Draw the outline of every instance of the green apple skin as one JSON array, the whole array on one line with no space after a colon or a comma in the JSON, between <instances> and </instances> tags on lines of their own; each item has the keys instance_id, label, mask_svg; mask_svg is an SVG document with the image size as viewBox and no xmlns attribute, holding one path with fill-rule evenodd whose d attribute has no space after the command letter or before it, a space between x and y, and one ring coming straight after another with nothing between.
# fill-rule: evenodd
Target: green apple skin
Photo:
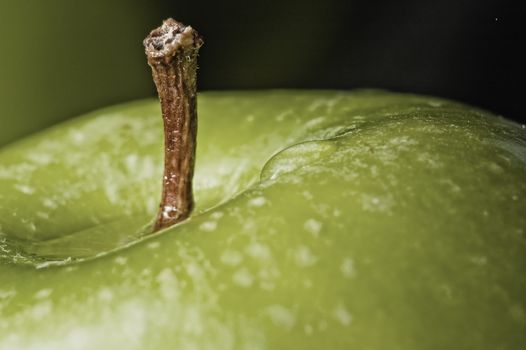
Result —
<instances>
[{"instance_id":1,"label":"green apple skin","mask_svg":"<svg viewBox=\"0 0 526 350\"><path fill-rule=\"evenodd\" d=\"M0 349L423 349L520 349L526 347L526 132L524 127L475 108L436 98L376 91L265 91L204 93L199 96L199 133L195 183L196 210L189 220L157 234L145 236L159 200L162 169L162 128L157 101L147 100L105 109L66 123L4 148L0 153Z\"/></svg>"}]
</instances>

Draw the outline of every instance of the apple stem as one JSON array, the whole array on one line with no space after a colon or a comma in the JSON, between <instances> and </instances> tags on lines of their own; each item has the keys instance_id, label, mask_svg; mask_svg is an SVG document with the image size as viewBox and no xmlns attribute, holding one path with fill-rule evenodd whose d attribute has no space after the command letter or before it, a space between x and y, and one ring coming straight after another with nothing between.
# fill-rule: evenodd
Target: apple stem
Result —
<instances>
[{"instance_id":1,"label":"apple stem","mask_svg":"<svg viewBox=\"0 0 526 350\"><path fill-rule=\"evenodd\" d=\"M197 132L196 83L197 59L198 51L204 42L199 35L192 27L184 25L170 18L164 21L162 25L151 32L144 40L145 50L160 100L164 127L164 172L161 202L154 228L154 232L175 224L187 218L193 209L192 179L194 170Z\"/></svg>"}]
</instances>

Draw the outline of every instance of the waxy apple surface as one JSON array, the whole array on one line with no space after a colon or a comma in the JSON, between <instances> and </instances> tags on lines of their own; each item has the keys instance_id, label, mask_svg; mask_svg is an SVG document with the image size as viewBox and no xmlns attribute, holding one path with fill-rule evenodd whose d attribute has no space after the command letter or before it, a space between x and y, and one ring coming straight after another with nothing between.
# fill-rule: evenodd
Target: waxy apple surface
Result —
<instances>
[{"instance_id":1,"label":"waxy apple surface","mask_svg":"<svg viewBox=\"0 0 526 350\"><path fill-rule=\"evenodd\" d=\"M162 125L157 101L147 100L102 110L56 127L2 149L0 159L0 349L296 349L518 349L526 346L526 132L523 127L474 108L436 98L381 92L268 91L208 93L199 96L199 132L195 184L196 210L189 220L157 234L143 237L156 214L162 170Z\"/></svg>"}]
</instances>

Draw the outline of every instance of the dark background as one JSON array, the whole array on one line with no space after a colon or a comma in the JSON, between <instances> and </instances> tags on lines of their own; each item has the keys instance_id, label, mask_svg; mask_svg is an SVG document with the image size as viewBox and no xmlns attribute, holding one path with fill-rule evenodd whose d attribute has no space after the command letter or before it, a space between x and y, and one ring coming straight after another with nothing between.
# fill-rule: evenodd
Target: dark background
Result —
<instances>
[{"instance_id":1,"label":"dark background","mask_svg":"<svg viewBox=\"0 0 526 350\"><path fill-rule=\"evenodd\" d=\"M73 2L64 0L6 0L0 15L0 41L4 45L0 54L0 145L84 112L111 104L155 95L141 44L143 37L164 18L171 16L197 29L206 39L200 55L199 90L283 88L350 89L368 87L443 96L479 106L522 123L526 122L523 106L526 65L524 20L526 14L518 1L469 0L419 1L356 0L248 1L238 0L205 2L201 1L162 1L98 0Z\"/></svg>"},{"instance_id":2,"label":"dark background","mask_svg":"<svg viewBox=\"0 0 526 350\"><path fill-rule=\"evenodd\" d=\"M198 1L179 8L182 17L201 31L207 40L201 59L201 87L205 89L283 87L328 88L350 89L361 87L374 87L444 96L478 105L523 122L526 116L522 109L525 90L524 83L526 62L524 29L526 14L514 2L483 0L390 1L384 0L355 1L323 0L310 0L280 2L254 1L214 2L203 12ZM178 13L177 6L172 6L174 15Z\"/></svg>"}]
</instances>

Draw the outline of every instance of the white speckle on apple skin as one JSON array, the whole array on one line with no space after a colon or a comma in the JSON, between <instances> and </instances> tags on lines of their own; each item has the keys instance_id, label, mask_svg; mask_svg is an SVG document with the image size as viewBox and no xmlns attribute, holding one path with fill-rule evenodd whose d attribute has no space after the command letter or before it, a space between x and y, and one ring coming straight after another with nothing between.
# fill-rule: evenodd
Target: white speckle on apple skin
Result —
<instances>
[{"instance_id":1,"label":"white speckle on apple skin","mask_svg":"<svg viewBox=\"0 0 526 350\"><path fill-rule=\"evenodd\" d=\"M49 153L45 150L41 150L37 149L33 151L35 152L31 152L26 155L27 162L30 163L27 165L31 166L30 164L34 164L41 166L47 166L53 163L54 161L53 155Z\"/></svg>"},{"instance_id":2,"label":"white speckle on apple skin","mask_svg":"<svg viewBox=\"0 0 526 350\"><path fill-rule=\"evenodd\" d=\"M337 95L333 97L328 99L326 98L314 99L307 108L307 110L311 112L323 110L325 113L330 114L334 111L333 110L339 103L344 101L345 96L343 94L341 95Z\"/></svg>"},{"instance_id":3,"label":"white speckle on apple skin","mask_svg":"<svg viewBox=\"0 0 526 350\"><path fill-rule=\"evenodd\" d=\"M486 265L488 261L488 258L485 256L473 256L469 258L469 261L475 265L478 266L482 267Z\"/></svg>"},{"instance_id":4,"label":"white speckle on apple skin","mask_svg":"<svg viewBox=\"0 0 526 350\"><path fill-rule=\"evenodd\" d=\"M303 245L295 249L294 254L294 259L296 264L301 267L309 267L315 265L318 259L316 256L314 256L310 248L311 247L305 246L307 245Z\"/></svg>"},{"instance_id":5,"label":"white speckle on apple skin","mask_svg":"<svg viewBox=\"0 0 526 350\"><path fill-rule=\"evenodd\" d=\"M226 265L232 266L236 266L240 264L242 262L243 258L242 254L237 251L228 249L223 252L220 258L221 262Z\"/></svg>"},{"instance_id":6,"label":"white speckle on apple skin","mask_svg":"<svg viewBox=\"0 0 526 350\"><path fill-rule=\"evenodd\" d=\"M413 139L408 136L399 136L393 138L389 140L389 144L394 146L398 146L398 150L408 150L407 146L419 145L419 142Z\"/></svg>"},{"instance_id":7,"label":"white speckle on apple skin","mask_svg":"<svg viewBox=\"0 0 526 350\"><path fill-rule=\"evenodd\" d=\"M52 312L53 306L52 302L48 300L37 303L29 309L30 315L31 318L37 321L38 321L42 320Z\"/></svg>"},{"instance_id":8,"label":"white speckle on apple skin","mask_svg":"<svg viewBox=\"0 0 526 350\"><path fill-rule=\"evenodd\" d=\"M115 263L119 265L125 265L127 262L127 258L123 256L117 256L114 260Z\"/></svg>"},{"instance_id":9,"label":"white speckle on apple skin","mask_svg":"<svg viewBox=\"0 0 526 350\"><path fill-rule=\"evenodd\" d=\"M342 303L339 303L335 308L333 312L333 314L336 320L343 326L348 326L351 324L352 320L352 316L351 314L345 307Z\"/></svg>"},{"instance_id":10,"label":"white speckle on apple skin","mask_svg":"<svg viewBox=\"0 0 526 350\"><path fill-rule=\"evenodd\" d=\"M156 241L155 241L148 243L147 246L149 249L158 249L160 246L160 242Z\"/></svg>"},{"instance_id":11,"label":"white speckle on apple skin","mask_svg":"<svg viewBox=\"0 0 526 350\"><path fill-rule=\"evenodd\" d=\"M16 295L16 291L14 289L4 290L0 289L0 301L3 301L8 300Z\"/></svg>"},{"instance_id":12,"label":"white speckle on apple skin","mask_svg":"<svg viewBox=\"0 0 526 350\"><path fill-rule=\"evenodd\" d=\"M283 328L287 330L291 330L294 326L296 322L296 317L292 311L288 308L284 306L280 305L272 305L266 308L266 313L270 318L274 325L278 327Z\"/></svg>"},{"instance_id":13,"label":"white speckle on apple skin","mask_svg":"<svg viewBox=\"0 0 526 350\"><path fill-rule=\"evenodd\" d=\"M512 304L509 309L509 313L511 316L513 320L520 324L525 324L526 322L526 314L523 307L519 304Z\"/></svg>"},{"instance_id":14,"label":"white speckle on apple skin","mask_svg":"<svg viewBox=\"0 0 526 350\"><path fill-rule=\"evenodd\" d=\"M318 237L322 228L323 224L319 221L315 219L312 218L305 221L304 226L305 230L306 230L315 237Z\"/></svg>"},{"instance_id":15,"label":"white speckle on apple skin","mask_svg":"<svg viewBox=\"0 0 526 350\"><path fill-rule=\"evenodd\" d=\"M37 214L36 215L41 219L42 219L46 220L50 218L49 213L40 211L39 211L35 213Z\"/></svg>"},{"instance_id":16,"label":"white speckle on apple skin","mask_svg":"<svg viewBox=\"0 0 526 350\"><path fill-rule=\"evenodd\" d=\"M127 154L124 160L127 169L131 174L135 174L136 168L137 170L137 165L139 156L136 154Z\"/></svg>"},{"instance_id":17,"label":"white speckle on apple skin","mask_svg":"<svg viewBox=\"0 0 526 350\"><path fill-rule=\"evenodd\" d=\"M262 290L269 291L271 291L275 290L276 286L277 285L273 282L269 281L260 281L259 286Z\"/></svg>"},{"instance_id":18,"label":"white speckle on apple skin","mask_svg":"<svg viewBox=\"0 0 526 350\"><path fill-rule=\"evenodd\" d=\"M247 254L251 257L262 261L266 261L270 259L271 257L271 252L269 248L269 247L264 244L255 242L253 242L247 246L246 249Z\"/></svg>"},{"instance_id":19,"label":"white speckle on apple skin","mask_svg":"<svg viewBox=\"0 0 526 350\"><path fill-rule=\"evenodd\" d=\"M53 291L52 289L46 288L47 289L42 289L35 293L34 298L37 299L43 299L47 298L51 295Z\"/></svg>"},{"instance_id":20,"label":"white speckle on apple skin","mask_svg":"<svg viewBox=\"0 0 526 350\"><path fill-rule=\"evenodd\" d=\"M503 169L501 166L494 162L488 162L487 164L487 168L491 171L496 174L501 174L503 173Z\"/></svg>"},{"instance_id":21,"label":"white speckle on apple skin","mask_svg":"<svg viewBox=\"0 0 526 350\"><path fill-rule=\"evenodd\" d=\"M77 130L74 130L70 132L70 134L71 138L75 144L80 145L86 138L85 134Z\"/></svg>"},{"instance_id":22,"label":"white speckle on apple skin","mask_svg":"<svg viewBox=\"0 0 526 350\"><path fill-rule=\"evenodd\" d=\"M15 184L15 188L19 191L24 194L30 195L36 192L34 188L24 184Z\"/></svg>"},{"instance_id":23,"label":"white speckle on apple skin","mask_svg":"<svg viewBox=\"0 0 526 350\"><path fill-rule=\"evenodd\" d=\"M460 186L450 179L441 179L440 178L439 183L446 185L451 193L460 193L462 189L461 188Z\"/></svg>"},{"instance_id":24,"label":"white speckle on apple skin","mask_svg":"<svg viewBox=\"0 0 526 350\"><path fill-rule=\"evenodd\" d=\"M439 290L444 299L449 301L453 299L454 297L454 295L452 287L448 284L444 284L439 287Z\"/></svg>"},{"instance_id":25,"label":"white speckle on apple skin","mask_svg":"<svg viewBox=\"0 0 526 350\"><path fill-rule=\"evenodd\" d=\"M302 192L302 196L303 195L305 199L310 200L312 200L314 196L313 195L310 191L306 190Z\"/></svg>"},{"instance_id":26,"label":"white speckle on apple skin","mask_svg":"<svg viewBox=\"0 0 526 350\"><path fill-rule=\"evenodd\" d=\"M73 272L78 270L78 266L66 266L65 268L64 266L64 271L69 273L72 272Z\"/></svg>"},{"instance_id":27,"label":"white speckle on apple skin","mask_svg":"<svg viewBox=\"0 0 526 350\"><path fill-rule=\"evenodd\" d=\"M237 286L245 288L251 287L254 281L254 278L250 272L247 268L241 268L235 272L232 278L233 281Z\"/></svg>"},{"instance_id":28,"label":"white speckle on apple skin","mask_svg":"<svg viewBox=\"0 0 526 350\"><path fill-rule=\"evenodd\" d=\"M266 198L264 197L254 197L256 198L253 198L249 201L249 205L255 207L260 207L266 204Z\"/></svg>"},{"instance_id":29,"label":"white speckle on apple skin","mask_svg":"<svg viewBox=\"0 0 526 350\"><path fill-rule=\"evenodd\" d=\"M350 278L354 277L356 273L354 265L354 261L350 258L344 258L340 266L340 270L342 274L345 278Z\"/></svg>"},{"instance_id":30,"label":"white speckle on apple skin","mask_svg":"<svg viewBox=\"0 0 526 350\"><path fill-rule=\"evenodd\" d=\"M275 116L275 120L278 122L281 122L286 119L284 118L290 117L293 113L293 111L289 109L290 110L287 110L278 114Z\"/></svg>"},{"instance_id":31,"label":"white speckle on apple skin","mask_svg":"<svg viewBox=\"0 0 526 350\"><path fill-rule=\"evenodd\" d=\"M325 117L318 117L313 119L312 119L307 122L304 126L306 129L310 129L315 127L320 124L321 124L325 121Z\"/></svg>"},{"instance_id":32,"label":"white speckle on apple skin","mask_svg":"<svg viewBox=\"0 0 526 350\"><path fill-rule=\"evenodd\" d=\"M56 209L58 207L58 203L54 200L50 198L44 198L42 202L42 205L47 208L52 209Z\"/></svg>"},{"instance_id":33,"label":"white speckle on apple skin","mask_svg":"<svg viewBox=\"0 0 526 350\"><path fill-rule=\"evenodd\" d=\"M34 232L38 231L37 230L35 223L31 221L27 222L25 222L26 226L27 227L29 231Z\"/></svg>"},{"instance_id":34,"label":"white speckle on apple skin","mask_svg":"<svg viewBox=\"0 0 526 350\"><path fill-rule=\"evenodd\" d=\"M109 288L101 288L97 294L99 300L103 302L110 302L113 300L114 296L114 295L111 289Z\"/></svg>"},{"instance_id":35,"label":"white speckle on apple skin","mask_svg":"<svg viewBox=\"0 0 526 350\"><path fill-rule=\"evenodd\" d=\"M380 212L384 212L390 214L392 209L395 204L393 197L389 194L383 195L377 195L377 196L369 194L362 194L361 198L362 200L362 209L365 211Z\"/></svg>"},{"instance_id":36,"label":"white speckle on apple skin","mask_svg":"<svg viewBox=\"0 0 526 350\"><path fill-rule=\"evenodd\" d=\"M432 169L438 169L443 167L444 165L441 161L438 155L432 155L431 153L427 152L421 152L417 157L418 161L423 163L430 167Z\"/></svg>"},{"instance_id":37,"label":"white speckle on apple skin","mask_svg":"<svg viewBox=\"0 0 526 350\"><path fill-rule=\"evenodd\" d=\"M191 260L185 264L185 268L187 273L194 281L204 279L202 278L206 276L202 264L198 263L193 260Z\"/></svg>"},{"instance_id":38,"label":"white speckle on apple skin","mask_svg":"<svg viewBox=\"0 0 526 350\"><path fill-rule=\"evenodd\" d=\"M165 268L157 275L156 280L159 284L161 293L163 297L168 300L177 297L179 288L176 277L173 271L169 268Z\"/></svg>"},{"instance_id":39,"label":"white speckle on apple skin","mask_svg":"<svg viewBox=\"0 0 526 350\"><path fill-rule=\"evenodd\" d=\"M444 106L443 105L443 103L439 101L429 101L428 104L429 106L434 107L436 108Z\"/></svg>"},{"instance_id":40,"label":"white speckle on apple skin","mask_svg":"<svg viewBox=\"0 0 526 350\"><path fill-rule=\"evenodd\" d=\"M16 290L12 289L6 290L0 289L0 314L2 310L2 309L7 306L12 298L17 294ZM2 320L0 317L0 330L2 327Z\"/></svg>"},{"instance_id":41,"label":"white speckle on apple skin","mask_svg":"<svg viewBox=\"0 0 526 350\"><path fill-rule=\"evenodd\" d=\"M223 217L224 215L224 213L220 211L216 211L214 212L210 215L212 219L218 220L219 219Z\"/></svg>"},{"instance_id":42,"label":"white speckle on apple skin","mask_svg":"<svg viewBox=\"0 0 526 350\"><path fill-rule=\"evenodd\" d=\"M204 221L199 227L202 231L211 232L217 229L217 222L215 221Z\"/></svg>"}]
</instances>

